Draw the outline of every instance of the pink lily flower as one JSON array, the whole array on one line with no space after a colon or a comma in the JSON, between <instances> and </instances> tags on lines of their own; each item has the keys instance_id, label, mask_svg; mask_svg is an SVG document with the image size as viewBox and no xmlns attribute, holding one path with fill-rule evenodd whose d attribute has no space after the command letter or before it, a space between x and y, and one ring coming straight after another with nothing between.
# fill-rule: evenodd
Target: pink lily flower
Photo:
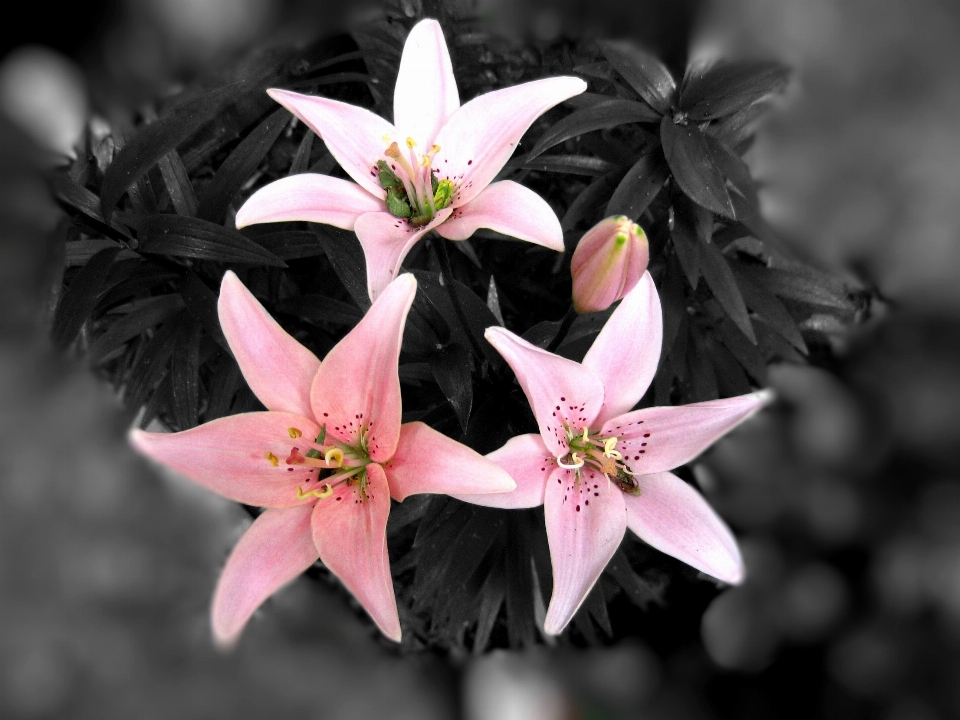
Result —
<instances>
[{"instance_id":1,"label":"pink lily flower","mask_svg":"<svg viewBox=\"0 0 960 720\"><path fill-rule=\"evenodd\" d=\"M584 234L571 257L572 291L574 308L579 313L598 312L606 309L635 287L646 270L649 260L649 250L647 238L641 227L624 216L605 218Z\"/></svg>"},{"instance_id":2,"label":"pink lily flower","mask_svg":"<svg viewBox=\"0 0 960 720\"><path fill-rule=\"evenodd\" d=\"M399 501L414 493L506 492L516 485L506 472L479 454L419 422L401 424L401 399L397 365L405 320L416 291L416 280L407 273L390 284L356 327L331 350L322 363L279 326L231 271L224 276L218 306L221 325L247 383L268 410L225 417L176 434L131 431L130 440L139 451L230 500L266 508L236 545L218 581L212 604L212 627L215 639L224 646L234 643L251 615L269 596L320 559L357 598L386 637L399 642L401 633L388 558L385 531L392 498Z\"/></svg>"},{"instance_id":3,"label":"pink lily flower","mask_svg":"<svg viewBox=\"0 0 960 720\"><path fill-rule=\"evenodd\" d=\"M645 274L608 320L581 364L539 349L502 327L487 328L486 337L511 366L537 418L540 433L516 436L488 457L510 473L519 486L515 492L499 495L457 497L476 504L506 508L528 508L543 504L553 572L553 592L544 625L545 632L558 635L577 611L621 542L627 527L648 544L718 579L734 584L741 582L745 571L734 536L697 491L669 471L695 458L711 444L763 406L772 397L766 390L733 398L675 407L654 407L631 411L655 376L662 339L662 318L658 294L649 273Z\"/></svg>"},{"instance_id":4,"label":"pink lily flower","mask_svg":"<svg viewBox=\"0 0 960 720\"><path fill-rule=\"evenodd\" d=\"M365 253L369 294L373 300L399 272L401 263L415 243L432 229L449 240L464 240L482 227L563 252L561 224L548 204L531 190L511 181L491 182L512 155L518 142L535 119L555 105L586 90L586 82L574 77L547 78L484 94L461 106L448 51L439 23L424 19L411 30L404 46L394 96L394 125L362 107L278 89L267 90L270 96L293 113L324 140L330 152L355 183L320 174L300 174L276 181L255 192L237 213L237 228L257 223L298 220L324 223L356 232Z\"/></svg>"}]
</instances>

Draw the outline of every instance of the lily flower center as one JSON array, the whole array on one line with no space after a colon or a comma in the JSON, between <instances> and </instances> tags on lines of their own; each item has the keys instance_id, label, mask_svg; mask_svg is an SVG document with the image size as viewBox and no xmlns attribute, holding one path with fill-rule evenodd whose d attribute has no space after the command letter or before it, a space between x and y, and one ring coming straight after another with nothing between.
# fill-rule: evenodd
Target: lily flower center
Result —
<instances>
[{"instance_id":1,"label":"lily flower center","mask_svg":"<svg viewBox=\"0 0 960 720\"><path fill-rule=\"evenodd\" d=\"M415 141L408 137L403 148L387 134L383 142L390 142L384 152L385 159L378 160L376 168L377 178L387 194L386 201L388 211L396 217L407 219L410 224L418 227L428 224L434 217L437 211L448 207L452 202L456 189L454 183L448 179L439 180L432 166L433 158L441 148L434 144L423 153L418 152Z\"/></svg>"},{"instance_id":2,"label":"lily flower center","mask_svg":"<svg viewBox=\"0 0 960 720\"><path fill-rule=\"evenodd\" d=\"M588 428L583 428L581 432L567 427L567 442L569 449L568 456L557 458L558 464L562 467L578 471L585 466L600 472L613 482L624 492L635 495L640 495L639 484L625 462L622 453L617 450L619 437L603 437L598 433L591 434Z\"/></svg>"},{"instance_id":3,"label":"lily flower center","mask_svg":"<svg viewBox=\"0 0 960 720\"><path fill-rule=\"evenodd\" d=\"M296 498L300 500L311 498L322 500L333 495L336 487L345 484L349 486L359 485L359 494L362 499L366 499L366 466L372 462L367 451L366 430L361 431L358 446L353 446L339 441L327 440L326 435L325 424L313 442L302 439L302 431L296 427L287 428L290 440L300 440L297 446L292 446L288 456L282 460L272 452L267 452L264 456L275 469L292 472L296 469L308 469L316 483L311 482L311 476L306 477L304 483L296 487Z\"/></svg>"}]
</instances>

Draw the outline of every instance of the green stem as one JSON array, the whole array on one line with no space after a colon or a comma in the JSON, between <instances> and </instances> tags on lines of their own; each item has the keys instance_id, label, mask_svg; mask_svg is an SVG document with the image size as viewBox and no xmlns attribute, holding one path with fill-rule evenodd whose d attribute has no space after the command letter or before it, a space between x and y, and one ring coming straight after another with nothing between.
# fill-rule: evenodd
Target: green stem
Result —
<instances>
[{"instance_id":1,"label":"green stem","mask_svg":"<svg viewBox=\"0 0 960 720\"><path fill-rule=\"evenodd\" d=\"M554 352L566 336L573 322L579 314L571 306L562 320L557 332L546 348L547 352Z\"/></svg>"}]
</instances>

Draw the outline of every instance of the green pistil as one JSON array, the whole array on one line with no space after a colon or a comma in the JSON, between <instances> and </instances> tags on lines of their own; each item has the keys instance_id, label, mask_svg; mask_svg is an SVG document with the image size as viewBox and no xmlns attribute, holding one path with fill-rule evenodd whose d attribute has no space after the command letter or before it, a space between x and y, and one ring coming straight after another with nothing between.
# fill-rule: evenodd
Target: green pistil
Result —
<instances>
[{"instance_id":1,"label":"green pistil","mask_svg":"<svg viewBox=\"0 0 960 720\"><path fill-rule=\"evenodd\" d=\"M447 178L438 182L434 190L434 204L436 209L439 210L446 208L451 204L456 189L454 183Z\"/></svg>"},{"instance_id":2,"label":"green pistil","mask_svg":"<svg viewBox=\"0 0 960 720\"><path fill-rule=\"evenodd\" d=\"M390 168L386 161L380 159L377 163L379 182L386 192L386 203L388 212L395 217L407 219L411 225L418 227L425 225L432 221L437 211L450 207L456 191L456 185L448 179L438 180L435 175L431 175L431 191L433 195L433 207L419 207L415 199L411 199L399 176Z\"/></svg>"}]
</instances>

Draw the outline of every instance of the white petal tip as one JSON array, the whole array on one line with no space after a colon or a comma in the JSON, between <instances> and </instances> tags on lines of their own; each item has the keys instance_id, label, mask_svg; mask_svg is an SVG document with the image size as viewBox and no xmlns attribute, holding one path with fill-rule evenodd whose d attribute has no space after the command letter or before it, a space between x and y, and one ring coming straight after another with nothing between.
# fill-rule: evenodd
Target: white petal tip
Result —
<instances>
[{"instance_id":1,"label":"white petal tip","mask_svg":"<svg viewBox=\"0 0 960 720\"><path fill-rule=\"evenodd\" d=\"M228 632L212 627L212 633L214 645L220 652L227 653L233 651L236 647L238 643L240 635L240 631Z\"/></svg>"}]
</instances>

